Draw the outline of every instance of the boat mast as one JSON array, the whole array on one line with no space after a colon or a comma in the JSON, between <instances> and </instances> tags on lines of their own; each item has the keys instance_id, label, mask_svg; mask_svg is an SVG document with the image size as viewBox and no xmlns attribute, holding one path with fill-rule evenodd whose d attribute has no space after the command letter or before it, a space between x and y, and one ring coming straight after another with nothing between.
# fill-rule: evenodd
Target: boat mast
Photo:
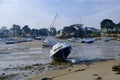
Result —
<instances>
[{"instance_id":1,"label":"boat mast","mask_svg":"<svg viewBox=\"0 0 120 80\"><path fill-rule=\"evenodd\" d=\"M57 12L53 20L50 25L50 30L52 33L52 37L53 35L53 30L51 30L53 27L55 23L56 19L58 15Z\"/></svg>"},{"instance_id":2,"label":"boat mast","mask_svg":"<svg viewBox=\"0 0 120 80\"><path fill-rule=\"evenodd\" d=\"M54 26L56 19L58 15L57 12L50 26L50 28Z\"/></svg>"},{"instance_id":3,"label":"boat mast","mask_svg":"<svg viewBox=\"0 0 120 80\"><path fill-rule=\"evenodd\" d=\"M85 36L85 38L89 38L88 37L86 30L87 28L86 26L84 30Z\"/></svg>"}]
</instances>

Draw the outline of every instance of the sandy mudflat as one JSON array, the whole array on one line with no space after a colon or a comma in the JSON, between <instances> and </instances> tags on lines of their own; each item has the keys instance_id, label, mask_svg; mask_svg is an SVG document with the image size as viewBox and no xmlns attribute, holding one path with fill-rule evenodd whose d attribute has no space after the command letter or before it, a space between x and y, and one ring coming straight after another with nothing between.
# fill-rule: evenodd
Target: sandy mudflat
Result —
<instances>
[{"instance_id":1,"label":"sandy mudflat","mask_svg":"<svg viewBox=\"0 0 120 80\"><path fill-rule=\"evenodd\" d=\"M4 53L0 55L0 67L1 73L5 73L7 75L8 73L13 74L15 69L16 74L18 74L15 78L14 80L40 80L43 78L50 78L52 80L120 80L120 75L114 74L116 73L112 71L112 66L116 64L120 64L120 41L115 41L113 40L109 42L106 42L106 43L100 40L101 41L96 41L92 44L83 44L78 41L79 42L69 42L67 40L58 40L61 42L67 42L72 45L72 49L71 53L68 57L68 59L77 59L79 58L81 60L85 59L87 60L106 59L115 59L117 60L112 60L97 62L92 63L88 65L79 64L68 67L60 69L53 69L58 67L56 66L52 66L52 67L49 71L47 67L52 65L49 65L49 52L51 48L52 47L42 47L42 43L41 41L37 41L20 43L13 44L7 45L3 43L0 44L0 50L1 54L2 52ZM28 66L27 69L28 70L25 70L27 65L30 66L30 70ZM67 66L65 65L60 65L59 68L62 66L63 67ZM37 66L32 66L32 65L36 65L36 64L41 64ZM11 54L3 54L7 52ZM5 69L7 71L4 71L4 67ZM19 70L22 68L24 70ZM8 80L13 80L13 78L11 79ZM45 69L42 68L44 67ZM27 78L26 76L27 74ZM21 74L22 73L24 74ZM31 79L28 79L29 78Z\"/></svg>"},{"instance_id":2,"label":"sandy mudflat","mask_svg":"<svg viewBox=\"0 0 120 80\"><path fill-rule=\"evenodd\" d=\"M100 62L96 62L89 65L82 65L78 64L80 65L75 65L72 67L66 68L68 69L58 70L48 71L39 75L37 75L31 78L30 80L41 80L43 78L47 78L45 77L50 78L52 78L49 80L120 80L120 75L116 74L116 72L113 72L112 69L113 65L117 65L120 64L120 59L116 59L118 60L111 60Z\"/></svg>"}]
</instances>

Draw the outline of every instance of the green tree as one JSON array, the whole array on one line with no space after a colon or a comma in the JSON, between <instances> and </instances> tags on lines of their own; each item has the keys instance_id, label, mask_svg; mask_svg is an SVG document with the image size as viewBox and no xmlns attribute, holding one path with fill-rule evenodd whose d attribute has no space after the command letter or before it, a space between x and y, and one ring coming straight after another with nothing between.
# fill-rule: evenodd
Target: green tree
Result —
<instances>
[{"instance_id":1,"label":"green tree","mask_svg":"<svg viewBox=\"0 0 120 80\"><path fill-rule=\"evenodd\" d=\"M70 25L76 29L75 31L74 29L75 37L83 37L83 28L82 30L83 24L72 24L74 25Z\"/></svg>"},{"instance_id":2,"label":"green tree","mask_svg":"<svg viewBox=\"0 0 120 80\"><path fill-rule=\"evenodd\" d=\"M103 30L104 28L107 32L108 34L111 30L112 32L114 27L115 27L115 23L113 23L113 21L109 19L105 19L100 23L101 25L101 29Z\"/></svg>"},{"instance_id":3,"label":"green tree","mask_svg":"<svg viewBox=\"0 0 120 80\"><path fill-rule=\"evenodd\" d=\"M51 27L49 33L50 36L55 36L57 32L56 29L57 28Z\"/></svg>"},{"instance_id":4,"label":"green tree","mask_svg":"<svg viewBox=\"0 0 120 80\"><path fill-rule=\"evenodd\" d=\"M15 24L12 25L13 35L14 37L18 37L22 35L22 31L20 26Z\"/></svg>"},{"instance_id":5,"label":"green tree","mask_svg":"<svg viewBox=\"0 0 120 80\"><path fill-rule=\"evenodd\" d=\"M28 35L29 33L29 36L31 32L29 31L31 31L28 25L26 25L22 28L22 32L24 36Z\"/></svg>"},{"instance_id":6,"label":"green tree","mask_svg":"<svg viewBox=\"0 0 120 80\"><path fill-rule=\"evenodd\" d=\"M42 28L39 30L39 34L44 36L48 36L49 31L48 30L47 28Z\"/></svg>"},{"instance_id":7,"label":"green tree","mask_svg":"<svg viewBox=\"0 0 120 80\"><path fill-rule=\"evenodd\" d=\"M76 28L75 28L72 26L67 26L63 28L63 33L73 33L71 32L75 33L76 32Z\"/></svg>"},{"instance_id":8,"label":"green tree","mask_svg":"<svg viewBox=\"0 0 120 80\"><path fill-rule=\"evenodd\" d=\"M82 37L83 39L84 35L83 37L84 32L83 34L83 27L82 29L83 25L84 24L76 24L73 26L77 28L76 35L75 33L76 37Z\"/></svg>"},{"instance_id":9,"label":"green tree","mask_svg":"<svg viewBox=\"0 0 120 80\"><path fill-rule=\"evenodd\" d=\"M39 30L37 29L32 29L31 31L31 35L35 37L40 35L39 32Z\"/></svg>"},{"instance_id":10,"label":"green tree","mask_svg":"<svg viewBox=\"0 0 120 80\"><path fill-rule=\"evenodd\" d=\"M6 26L3 26L0 31L0 36L1 38L5 38L9 37L9 31Z\"/></svg>"},{"instance_id":11,"label":"green tree","mask_svg":"<svg viewBox=\"0 0 120 80\"><path fill-rule=\"evenodd\" d=\"M116 33L119 33L120 35L120 21L117 25L116 23L116 27L115 30L116 28Z\"/></svg>"},{"instance_id":12,"label":"green tree","mask_svg":"<svg viewBox=\"0 0 120 80\"><path fill-rule=\"evenodd\" d=\"M83 24L72 24L74 25L67 26L63 28L63 35L69 34L69 38L70 37L84 37L83 27L82 29ZM71 32L73 34L70 35Z\"/></svg>"}]
</instances>

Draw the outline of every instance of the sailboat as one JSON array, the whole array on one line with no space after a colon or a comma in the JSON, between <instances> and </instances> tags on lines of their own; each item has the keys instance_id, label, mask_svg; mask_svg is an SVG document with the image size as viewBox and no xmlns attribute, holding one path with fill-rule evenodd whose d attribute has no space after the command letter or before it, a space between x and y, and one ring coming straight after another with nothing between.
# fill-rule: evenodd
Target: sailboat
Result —
<instances>
[{"instance_id":1,"label":"sailboat","mask_svg":"<svg viewBox=\"0 0 120 80\"><path fill-rule=\"evenodd\" d=\"M76 42L76 38L74 37L71 38L67 40L71 42Z\"/></svg>"},{"instance_id":2,"label":"sailboat","mask_svg":"<svg viewBox=\"0 0 120 80\"><path fill-rule=\"evenodd\" d=\"M93 43L95 40L96 39L87 37L87 34L84 28L83 30L85 35L85 39L84 37L81 41L81 43Z\"/></svg>"},{"instance_id":3,"label":"sailboat","mask_svg":"<svg viewBox=\"0 0 120 80\"><path fill-rule=\"evenodd\" d=\"M58 43L58 42L54 36L53 35L53 30L52 32L52 36L45 39L42 44L44 47L51 47L57 43ZM50 26L50 28L53 28L54 25L57 17L59 15L56 14Z\"/></svg>"},{"instance_id":4,"label":"sailboat","mask_svg":"<svg viewBox=\"0 0 120 80\"><path fill-rule=\"evenodd\" d=\"M47 47L51 47L57 43L58 43L57 39L53 38L55 37L49 37L51 38L47 38L43 41L42 46Z\"/></svg>"}]
</instances>

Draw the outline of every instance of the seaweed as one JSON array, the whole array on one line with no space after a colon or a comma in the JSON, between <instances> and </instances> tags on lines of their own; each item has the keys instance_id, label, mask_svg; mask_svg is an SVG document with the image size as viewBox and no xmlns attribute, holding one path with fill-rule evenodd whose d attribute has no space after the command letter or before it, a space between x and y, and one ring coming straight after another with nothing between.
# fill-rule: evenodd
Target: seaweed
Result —
<instances>
[{"instance_id":1,"label":"seaweed","mask_svg":"<svg viewBox=\"0 0 120 80\"><path fill-rule=\"evenodd\" d=\"M112 67L112 71L118 72L115 74L120 74L120 63L119 65L115 65Z\"/></svg>"}]
</instances>

